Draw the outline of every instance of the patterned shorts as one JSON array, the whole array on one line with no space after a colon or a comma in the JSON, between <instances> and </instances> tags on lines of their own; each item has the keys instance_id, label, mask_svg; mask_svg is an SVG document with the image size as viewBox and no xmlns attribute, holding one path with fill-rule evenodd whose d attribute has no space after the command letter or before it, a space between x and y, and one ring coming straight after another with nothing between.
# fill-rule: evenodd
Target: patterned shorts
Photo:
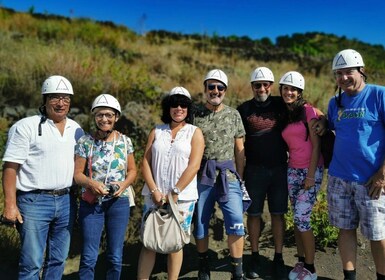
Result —
<instances>
[{"instance_id":1,"label":"patterned shorts","mask_svg":"<svg viewBox=\"0 0 385 280\"><path fill-rule=\"evenodd\" d=\"M313 207L317 199L317 194L320 188L322 180L323 174L323 167L317 167L315 174L315 185L306 191L303 186L303 183L307 175L308 169L292 168L288 168L288 189L290 202L293 210L294 219L294 223L300 232L310 231L311 227L310 220Z\"/></svg>"},{"instance_id":2,"label":"patterned shorts","mask_svg":"<svg viewBox=\"0 0 385 280\"><path fill-rule=\"evenodd\" d=\"M327 193L329 216L330 223L338 228L347 230L356 229L360 226L362 234L370 240L376 241L385 239L385 193L383 192L379 199L372 199L368 194L368 187L356 182L344 180L340 178L329 175L328 180L328 188Z\"/></svg>"}]
</instances>

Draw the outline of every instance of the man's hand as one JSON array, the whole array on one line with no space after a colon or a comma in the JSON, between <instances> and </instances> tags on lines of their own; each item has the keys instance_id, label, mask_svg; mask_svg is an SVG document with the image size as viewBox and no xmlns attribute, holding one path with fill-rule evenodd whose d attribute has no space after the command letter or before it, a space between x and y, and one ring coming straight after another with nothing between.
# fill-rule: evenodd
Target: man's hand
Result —
<instances>
[{"instance_id":1,"label":"man's hand","mask_svg":"<svg viewBox=\"0 0 385 280\"><path fill-rule=\"evenodd\" d=\"M368 181L365 185L365 186L369 186L369 188L368 195L373 199L379 199L379 198L385 191L385 176L381 169L375 173Z\"/></svg>"}]
</instances>

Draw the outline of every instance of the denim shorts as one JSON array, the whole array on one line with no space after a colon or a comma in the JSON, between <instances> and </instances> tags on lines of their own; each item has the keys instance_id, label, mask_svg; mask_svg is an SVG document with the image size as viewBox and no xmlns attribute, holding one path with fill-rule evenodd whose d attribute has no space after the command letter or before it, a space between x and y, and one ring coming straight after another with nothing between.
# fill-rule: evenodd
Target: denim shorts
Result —
<instances>
[{"instance_id":1,"label":"denim shorts","mask_svg":"<svg viewBox=\"0 0 385 280\"><path fill-rule=\"evenodd\" d=\"M252 201L251 206L247 209L247 214L251 216L260 216L263 212L264 205L266 197L267 197L269 212L273 214L282 214L287 213L288 207L287 169L287 165L286 164L271 168L263 167L264 166L247 165L245 169L244 176L246 188Z\"/></svg>"},{"instance_id":2,"label":"denim shorts","mask_svg":"<svg viewBox=\"0 0 385 280\"><path fill-rule=\"evenodd\" d=\"M183 201L178 200L177 205L179 212L182 216L183 217L183 221L181 225L183 229L186 233L191 234L191 228L192 220L194 212L195 204L195 200ZM144 198L143 214L143 218L145 217L147 212L156 207L152 200L151 195L145 195ZM143 219L142 222L143 224Z\"/></svg>"},{"instance_id":3,"label":"denim shorts","mask_svg":"<svg viewBox=\"0 0 385 280\"><path fill-rule=\"evenodd\" d=\"M372 199L368 194L368 187L356 182L344 180L340 178L329 175L328 180L327 198L329 211L329 219L331 224L341 229L345 229L349 230L353 229L357 229L359 224L363 235L370 240L376 241L385 239L385 192L383 192L379 199Z\"/></svg>"},{"instance_id":4,"label":"denim shorts","mask_svg":"<svg viewBox=\"0 0 385 280\"><path fill-rule=\"evenodd\" d=\"M242 236L245 234L243 220L243 212L242 193L239 181L230 181L229 184L228 202L218 202L223 214L226 233L228 235L233 235ZM196 239L202 239L208 236L209 224L213 213L216 200L216 187L198 183L198 188L199 198L196 207L196 217L194 221L194 235Z\"/></svg>"}]
</instances>

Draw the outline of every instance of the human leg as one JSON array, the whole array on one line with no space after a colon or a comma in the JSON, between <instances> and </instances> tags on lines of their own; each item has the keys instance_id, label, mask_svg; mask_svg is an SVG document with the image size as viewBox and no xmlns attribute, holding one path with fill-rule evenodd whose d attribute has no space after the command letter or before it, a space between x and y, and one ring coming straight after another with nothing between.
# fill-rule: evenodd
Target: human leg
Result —
<instances>
[{"instance_id":1,"label":"human leg","mask_svg":"<svg viewBox=\"0 0 385 280\"><path fill-rule=\"evenodd\" d=\"M183 249L179 251L174 253L170 253L168 256L168 262L167 266L168 270L168 279L172 280L177 280L179 276L180 271L182 266L183 258Z\"/></svg>"},{"instance_id":2,"label":"human leg","mask_svg":"<svg viewBox=\"0 0 385 280\"><path fill-rule=\"evenodd\" d=\"M370 240L372 254L376 268L377 274L385 276L385 192L377 199L373 199L369 196L368 191L366 186L361 185L357 184L355 187L355 199L360 217L361 231L364 236Z\"/></svg>"},{"instance_id":3,"label":"human leg","mask_svg":"<svg viewBox=\"0 0 385 280\"><path fill-rule=\"evenodd\" d=\"M39 279L39 274L43 264L44 255L48 234L50 224L54 216L54 210L53 196L49 196L35 193L25 192L18 192L17 197L17 204L24 221L23 224L18 224L18 229L20 236L21 246L19 262L19 272L18 279Z\"/></svg>"},{"instance_id":4,"label":"human leg","mask_svg":"<svg viewBox=\"0 0 385 280\"><path fill-rule=\"evenodd\" d=\"M199 261L199 265L198 278L203 280L210 279L210 269L208 251L209 242L208 236L208 232L209 224L214 207L215 201L215 191L214 187L202 184L198 184L198 190L199 198L196 204L195 211L194 234Z\"/></svg>"},{"instance_id":5,"label":"human leg","mask_svg":"<svg viewBox=\"0 0 385 280\"><path fill-rule=\"evenodd\" d=\"M219 203L221 209L223 213L226 231L226 233L228 236L228 245L232 259L233 273L232 271L233 278L238 279L239 277L243 277L242 259L243 255L244 241L244 229L243 218L242 199L242 195L238 180L233 182L229 182L228 201Z\"/></svg>"},{"instance_id":6,"label":"human leg","mask_svg":"<svg viewBox=\"0 0 385 280\"><path fill-rule=\"evenodd\" d=\"M282 254L284 238L285 228L285 221L284 214L287 213L288 207L288 195L287 172L287 166L288 165L284 164L271 169L271 178L272 182L268 189L267 194L268 203L269 211L271 215L272 228L273 240L274 238L275 253Z\"/></svg>"},{"instance_id":7,"label":"human leg","mask_svg":"<svg viewBox=\"0 0 385 280\"><path fill-rule=\"evenodd\" d=\"M343 265L343 269L346 270L350 271L355 269L356 267L357 244L357 237L356 230L350 230L340 229L339 231L338 242L338 246L340 253L341 260Z\"/></svg>"},{"instance_id":8,"label":"human leg","mask_svg":"<svg viewBox=\"0 0 385 280\"><path fill-rule=\"evenodd\" d=\"M80 200L79 217L79 221L81 229L82 237L82 248L80 261L79 268L79 279L94 279L95 266L98 258L100 241L104 225L104 211L102 205L97 204L91 205L88 203Z\"/></svg>"},{"instance_id":9,"label":"human leg","mask_svg":"<svg viewBox=\"0 0 385 280\"><path fill-rule=\"evenodd\" d=\"M267 190L271 180L270 175L267 169L263 167L259 166L251 165L247 165L245 169L244 175L245 185L252 202L247 211L247 226L251 248L253 252L259 252L259 240L261 232L261 215L263 211Z\"/></svg>"},{"instance_id":10,"label":"human leg","mask_svg":"<svg viewBox=\"0 0 385 280\"><path fill-rule=\"evenodd\" d=\"M75 218L76 206L75 198L72 195L69 194L61 196L53 196L55 207L55 217L51 223L47 242L46 255L42 278L45 279L61 279L64 271L65 264L68 254L72 230Z\"/></svg>"},{"instance_id":11,"label":"human leg","mask_svg":"<svg viewBox=\"0 0 385 280\"><path fill-rule=\"evenodd\" d=\"M137 279L146 280L144 279L149 279L150 276L154 266L156 258L156 252L150 250L145 248L146 247L142 247L139 257L138 266Z\"/></svg>"},{"instance_id":12,"label":"human leg","mask_svg":"<svg viewBox=\"0 0 385 280\"><path fill-rule=\"evenodd\" d=\"M305 276L316 278L314 263L315 255L315 241L313 233L311 229L310 221L312 210L317 198L317 194L322 180L322 168L317 168L315 176L315 185L309 189L305 190L303 187L303 182L307 174L307 169L288 168L288 185L290 201L293 209L295 229L295 234L298 256L304 256L304 263L298 263L290 273L289 275L290 279L297 277L307 277Z\"/></svg>"},{"instance_id":13,"label":"human leg","mask_svg":"<svg viewBox=\"0 0 385 280\"><path fill-rule=\"evenodd\" d=\"M328 175L327 196L329 219L331 225L339 228L338 246L343 267L344 273L346 279L355 279L355 269L356 261L357 241L356 230L358 227L359 219L359 215L355 200L355 183L353 182L347 181L337 177Z\"/></svg>"},{"instance_id":14,"label":"human leg","mask_svg":"<svg viewBox=\"0 0 385 280\"><path fill-rule=\"evenodd\" d=\"M121 270L122 264L123 248L125 237L126 230L128 225L130 214L130 210L128 197L122 197L110 200L103 203L105 208L105 222L107 242L107 268L106 279L120 279Z\"/></svg>"},{"instance_id":15,"label":"human leg","mask_svg":"<svg viewBox=\"0 0 385 280\"><path fill-rule=\"evenodd\" d=\"M370 241L371 246L371 250L374 261L376 268L377 273L378 273L385 276L385 239L377 241Z\"/></svg>"}]
</instances>

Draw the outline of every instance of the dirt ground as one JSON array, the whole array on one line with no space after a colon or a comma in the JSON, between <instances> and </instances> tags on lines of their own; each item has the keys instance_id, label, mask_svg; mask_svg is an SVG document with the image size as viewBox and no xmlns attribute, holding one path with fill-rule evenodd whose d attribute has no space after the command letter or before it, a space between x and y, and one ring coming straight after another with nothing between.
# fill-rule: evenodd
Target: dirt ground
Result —
<instances>
[{"instance_id":1,"label":"dirt ground","mask_svg":"<svg viewBox=\"0 0 385 280\"><path fill-rule=\"evenodd\" d=\"M210 230L210 249L209 253L211 261L211 278L214 280L221 280L230 279L230 275L231 268L226 236L223 231L223 221L218 212L217 218L213 220L212 227ZM336 279L343 279L341 264L337 248L326 248L325 250L317 248L315 264L319 280ZM271 226L268 215L264 214L265 226L260 241L260 251L262 262L260 274L261 279L271 279L271 270L272 259L274 255L274 248L271 235ZM375 279L375 269L370 252L370 243L359 235L358 261L357 268L357 279ZM124 256L121 280L122 279L132 280L136 279L137 263L141 245L136 236L136 241L126 245L124 249ZM179 279L196 279L198 266L196 249L193 237L192 242L184 248L184 260ZM288 237L285 242L284 253L284 259L288 273L292 269L296 262L296 250L292 238ZM66 265L64 279L68 280L79 279L77 274L79 262L79 255L69 258ZM154 269L152 279L167 279L166 266L166 257L162 255L158 255ZM16 279L17 264L13 263L4 263L0 265L0 279ZM104 279L105 267L105 255L101 252L96 268L96 279ZM246 266L251 254L250 245L246 236L244 256L244 266ZM79 244L74 244L71 246L79 248ZM75 230L74 234L78 234Z\"/></svg>"}]
</instances>

